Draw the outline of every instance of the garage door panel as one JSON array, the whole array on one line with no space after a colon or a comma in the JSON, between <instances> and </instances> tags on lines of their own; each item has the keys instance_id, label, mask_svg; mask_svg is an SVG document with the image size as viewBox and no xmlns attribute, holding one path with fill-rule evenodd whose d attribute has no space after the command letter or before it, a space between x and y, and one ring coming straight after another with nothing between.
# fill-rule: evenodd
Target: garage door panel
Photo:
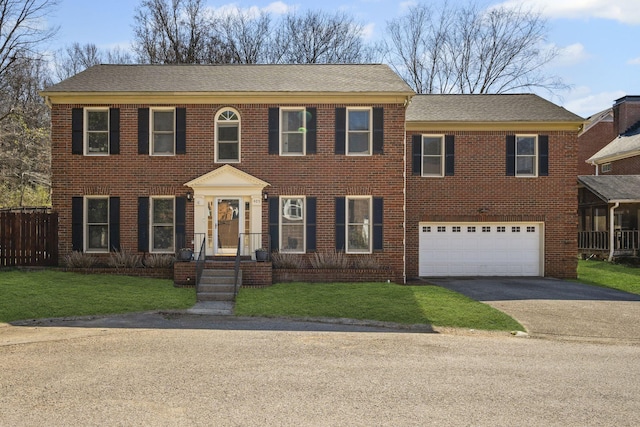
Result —
<instances>
[{"instance_id":1,"label":"garage door panel","mask_svg":"<svg viewBox=\"0 0 640 427\"><path fill-rule=\"evenodd\" d=\"M542 225L538 223L476 223L472 224L434 223L421 223L419 229L419 275L424 276L536 276L541 275L542 239Z\"/></svg>"}]
</instances>

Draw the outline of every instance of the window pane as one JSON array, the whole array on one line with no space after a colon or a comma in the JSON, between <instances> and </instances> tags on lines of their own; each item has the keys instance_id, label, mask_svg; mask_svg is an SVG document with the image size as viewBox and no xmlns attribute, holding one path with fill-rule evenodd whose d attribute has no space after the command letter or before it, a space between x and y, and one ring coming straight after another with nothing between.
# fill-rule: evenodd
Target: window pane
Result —
<instances>
[{"instance_id":1,"label":"window pane","mask_svg":"<svg viewBox=\"0 0 640 427\"><path fill-rule=\"evenodd\" d=\"M174 127L174 115L173 111L153 111L153 131L173 131Z\"/></svg>"},{"instance_id":2,"label":"window pane","mask_svg":"<svg viewBox=\"0 0 640 427\"><path fill-rule=\"evenodd\" d=\"M535 155L535 137L518 137L517 142L517 155Z\"/></svg>"},{"instance_id":3,"label":"window pane","mask_svg":"<svg viewBox=\"0 0 640 427\"><path fill-rule=\"evenodd\" d=\"M100 130L107 131L108 129L108 111L88 111L87 115L88 117L87 129L90 131Z\"/></svg>"},{"instance_id":4,"label":"window pane","mask_svg":"<svg viewBox=\"0 0 640 427\"><path fill-rule=\"evenodd\" d=\"M108 221L108 198L91 198L87 200L87 223L99 223L106 224Z\"/></svg>"},{"instance_id":5,"label":"window pane","mask_svg":"<svg viewBox=\"0 0 640 427\"><path fill-rule=\"evenodd\" d=\"M159 199L153 199L153 212L152 219L154 224L173 224L173 199Z\"/></svg>"},{"instance_id":6,"label":"window pane","mask_svg":"<svg viewBox=\"0 0 640 427\"><path fill-rule=\"evenodd\" d=\"M423 157L423 175L442 175L442 171L441 166L442 164L441 157L434 157L428 156L430 157Z\"/></svg>"},{"instance_id":7,"label":"window pane","mask_svg":"<svg viewBox=\"0 0 640 427\"><path fill-rule=\"evenodd\" d=\"M89 225L87 230L88 236L87 249L91 250L102 249L108 249L108 225Z\"/></svg>"},{"instance_id":8,"label":"window pane","mask_svg":"<svg viewBox=\"0 0 640 427\"><path fill-rule=\"evenodd\" d=\"M348 230L348 241L347 246L349 251L369 251L369 229L368 225L349 225Z\"/></svg>"},{"instance_id":9,"label":"window pane","mask_svg":"<svg viewBox=\"0 0 640 427\"><path fill-rule=\"evenodd\" d=\"M281 250L286 251L292 251L301 252L305 250L304 241L304 228L303 224L299 223L291 226L291 224L282 226L282 235Z\"/></svg>"},{"instance_id":10,"label":"window pane","mask_svg":"<svg viewBox=\"0 0 640 427\"><path fill-rule=\"evenodd\" d=\"M534 157L518 157L516 162L517 168L516 174L520 175L534 175Z\"/></svg>"},{"instance_id":11,"label":"window pane","mask_svg":"<svg viewBox=\"0 0 640 427\"><path fill-rule=\"evenodd\" d=\"M154 147L153 154L168 153L173 153L174 141L173 134L154 134Z\"/></svg>"},{"instance_id":12,"label":"window pane","mask_svg":"<svg viewBox=\"0 0 640 427\"><path fill-rule=\"evenodd\" d=\"M304 219L303 203L303 199L297 198L281 198L282 208L282 224L293 223L298 223Z\"/></svg>"},{"instance_id":13,"label":"window pane","mask_svg":"<svg viewBox=\"0 0 640 427\"><path fill-rule=\"evenodd\" d=\"M351 153L369 153L369 133L355 133L351 132L349 133L348 152Z\"/></svg>"},{"instance_id":14,"label":"window pane","mask_svg":"<svg viewBox=\"0 0 640 427\"><path fill-rule=\"evenodd\" d=\"M218 160L238 160L238 143L218 143Z\"/></svg>"},{"instance_id":15,"label":"window pane","mask_svg":"<svg viewBox=\"0 0 640 427\"><path fill-rule=\"evenodd\" d=\"M349 214L348 223L362 223L369 218L369 199L362 198L364 199L348 199L348 210Z\"/></svg>"},{"instance_id":16,"label":"window pane","mask_svg":"<svg viewBox=\"0 0 640 427\"><path fill-rule=\"evenodd\" d=\"M441 138L425 137L423 139L423 155L441 155L442 142Z\"/></svg>"},{"instance_id":17,"label":"window pane","mask_svg":"<svg viewBox=\"0 0 640 427\"><path fill-rule=\"evenodd\" d=\"M93 132L88 134L88 146L87 148L89 153L108 153L108 134L105 132Z\"/></svg>"},{"instance_id":18,"label":"window pane","mask_svg":"<svg viewBox=\"0 0 640 427\"><path fill-rule=\"evenodd\" d=\"M294 134L282 134L283 141L283 145L282 150L286 153L303 153L303 135L298 133Z\"/></svg>"},{"instance_id":19,"label":"window pane","mask_svg":"<svg viewBox=\"0 0 640 427\"><path fill-rule=\"evenodd\" d=\"M369 130L369 110L358 111L350 110L348 119L349 125L349 131L358 130Z\"/></svg>"},{"instance_id":20,"label":"window pane","mask_svg":"<svg viewBox=\"0 0 640 427\"><path fill-rule=\"evenodd\" d=\"M218 132L218 141L229 141L234 142L238 141L238 129L237 125L225 126L219 125Z\"/></svg>"},{"instance_id":21,"label":"window pane","mask_svg":"<svg viewBox=\"0 0 640 427\"><path fill-rule=\"evenodd\" d=\"M169 226L153 226L153 250L173 250L173 227Z\"/></svg>"},{"instance_id":22,"label":"window pane","mask_svg":"<svg viewBox=\"0 0 640 427\"><path fill-rule=\"evenodd\" d=\"M304 129L304 110L299 110L295 111L282 111L282 127L283 131L298 131L302 132Z\"/></svg>"}]
</instances>

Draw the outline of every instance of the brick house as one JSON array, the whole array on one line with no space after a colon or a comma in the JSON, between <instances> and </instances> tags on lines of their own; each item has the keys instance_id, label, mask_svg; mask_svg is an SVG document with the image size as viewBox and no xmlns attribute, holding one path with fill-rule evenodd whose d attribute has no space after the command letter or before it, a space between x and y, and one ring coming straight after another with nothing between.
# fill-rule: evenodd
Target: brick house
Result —
<instances>
[{"instance_id":1,"label":"brick house","mask_svg":"<svg viewBox=\"0 0 640 427\"><path fill-rule=\"evenodd\" d=\"M461 276L490 275L576 277L576 174L577 134L583 122L582 118L535 95L514 94L510 95L416 95L407 111L408 158L407 167L407 276Z\"/></svg>"},{"instance_id":2,"label":"brick house","mask_svg":"<svg viewBox=\"0 0 640 427\"><path fill-rule=\"evenodd\" d=\"M205 241L204 253L210 259L233 259L239 247L242 255L255 259L254 250L260 247L309 259L315 252L344 251L349 259L372 258L388 269L389 279L400 283L417 276L480 274L576 277L576 140L582 119L534 95L471 95L417 96L387 65L229 65L207 66L139 65L98 65L41 92L52 109L52 202L59 215L60 254L81 251L104 257L117 248L140 254L173 254L185 247L199 252L199 242ZM476 253L493 253L484 271L473 267L441 269L431 258L438 253L468 261L466 247L440 247L444 240L427 238L428 228L446 227L447 240L460 242L456 230L472 230L485 239L468 239ZM516 229L530 239L516 239L516 248L526 244L528 251L516 252L526 258L526 267L516 271L514 261L500 262L512 252ZM270 283L271 273L258 277L250 271L258 264L264 273L271 263L254 263L243 272L243 283Z\"/></svg>"},{"instance_id":3,"label":"brick house","mask_svg":"<svg viewBox=\"0 0 640 427\"><path fill-rule=\"evenodd\" d=\"M579 165L579 252L584 255L599 255L606 256L611 260L616 256L637 255L640 243L640 96L626 96L615 100L612 108L598 114L579 136L579 144L581 148L581 160L588 169Z\"/></svg>"}]
</instances>

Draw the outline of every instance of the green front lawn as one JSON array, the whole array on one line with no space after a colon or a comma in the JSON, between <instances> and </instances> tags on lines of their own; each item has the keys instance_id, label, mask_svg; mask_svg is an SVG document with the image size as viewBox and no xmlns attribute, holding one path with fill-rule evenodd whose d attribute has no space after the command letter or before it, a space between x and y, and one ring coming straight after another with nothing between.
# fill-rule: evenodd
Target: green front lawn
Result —
<instances>
[{"instance_id":1,"label":"green front lawn","mask_svg":"<svg viewBox=\"0 0 640 427\"><path fill-rule=\"evenodd\" d=\"M235 310L236 315L346 318L383 321L406 324L421 324L489 330L525 330L522 326L504 313L452 291L434 286L403 286L385 283L334 283L320 284L298 283L285 283L266 288L242 288L237 299Z\"/></svg>"},{"instance_id":2,"label":"green front lawn","mask_svg":"<svg viewBox=\"0 0 640 427\"><path fill-rule=\"evenodd\" d=\"M618 264L613 264L605 261L583 260L579 260L578 265L578 281L584 283L616 289L636 294L640 294L640 268L630 267Z\"/></svg>"},{"instance_id":3,"label":"green front lawn","mask_svg":"<svg viewBox=\"0 0 640 427\"><path fill-rule=\"evenodd\" d=\"M174 288L172 280L166 280L110 275L87 275L47 270L26 272L16 270L0 271L0 322L7 322L24 319L124 313L163 309L184 309L195 305L195 293L193 289Z\"/></svg>"}]
</instances>

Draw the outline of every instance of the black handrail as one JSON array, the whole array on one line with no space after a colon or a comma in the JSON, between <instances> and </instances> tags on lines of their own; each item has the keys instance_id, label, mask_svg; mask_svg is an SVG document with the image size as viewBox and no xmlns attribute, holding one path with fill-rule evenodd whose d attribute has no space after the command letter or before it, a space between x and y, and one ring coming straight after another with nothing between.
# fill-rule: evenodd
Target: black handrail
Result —
<instances>
[{"instance_id":1,"label":"black handrail","mask_svg":"<svg viewBox=\"0 0 640 427\"><path fill-rule=\"evenodd\" d=\"M196 294L198 291L202 273L204 269L205 262L206 256L205 250L206 250L206 233L195 233L194 236L194 248L196 243L200 239L202 240L200 246L198 254L196 258Z\"/></svg>"}]
</instances>

